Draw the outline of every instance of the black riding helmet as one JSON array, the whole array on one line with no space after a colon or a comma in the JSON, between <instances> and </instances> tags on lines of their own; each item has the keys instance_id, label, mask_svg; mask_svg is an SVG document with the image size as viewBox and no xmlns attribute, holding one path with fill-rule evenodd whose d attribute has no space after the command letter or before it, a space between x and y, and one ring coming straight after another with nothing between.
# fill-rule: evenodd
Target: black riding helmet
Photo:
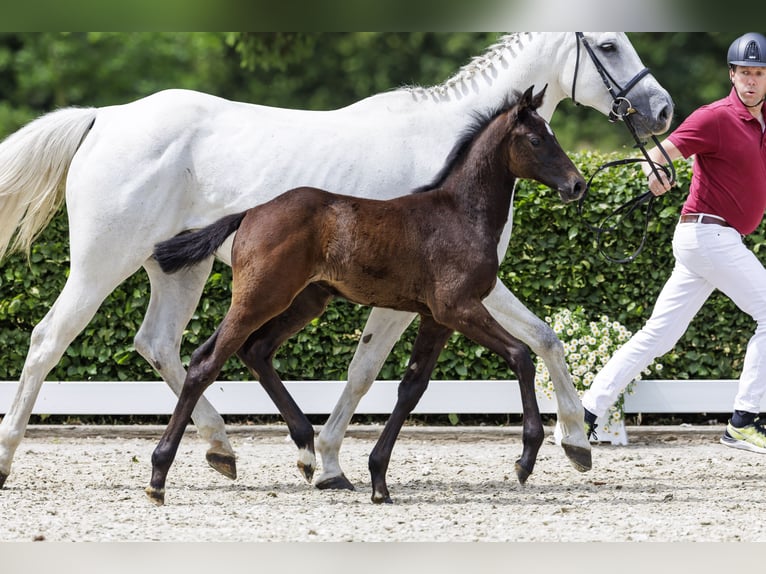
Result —
<instances>
[{"instance_id":1,"label":"black riding helmet","mask_svg":"<svg viewBox=\"0 0 766 574\"><path fill-rule=\"evenodd\" d=\"M766 37L759 33L746 33L738 38L730 45L727 56L727 61L730 66L736 65L741 66L766 66Z\"/></svg>"}]
</instances>

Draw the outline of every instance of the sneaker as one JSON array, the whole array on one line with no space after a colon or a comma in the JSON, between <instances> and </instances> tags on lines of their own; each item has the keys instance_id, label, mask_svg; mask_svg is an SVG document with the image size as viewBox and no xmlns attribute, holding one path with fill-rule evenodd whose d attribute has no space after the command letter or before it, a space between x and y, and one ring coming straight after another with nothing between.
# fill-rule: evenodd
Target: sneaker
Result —
<instances>
[{"instance_id":1,"label":"sneaker","mask_svg":"<svg viewBox=\"0 0 766 574\"><path fill-rule=\"evenodd\" d=\"M735 427L729 422L725 431L720 440L721 443L729 447L741 449L763 454L766 454L766 428L764 428L764 423L760 418L756 418L752 423L740 428Z\"/></svg>"}]
</instances>

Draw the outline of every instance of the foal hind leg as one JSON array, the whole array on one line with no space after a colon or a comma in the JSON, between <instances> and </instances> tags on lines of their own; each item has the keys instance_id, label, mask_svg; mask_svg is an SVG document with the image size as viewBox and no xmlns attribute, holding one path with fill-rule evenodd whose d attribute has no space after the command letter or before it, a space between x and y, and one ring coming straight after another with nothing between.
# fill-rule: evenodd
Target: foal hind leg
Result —
<instances>
[{"instance_id":1,"label":"foal hind leg","mask_svg":"<svg viewBox=\"0 0 766 574\"><path fill-rule=\"evenodd\" d=\"M258 257L258 253L249 253L240 267L234 269L231 303L228 311L215 333L193 353L178 402L168 425L152 456L152 474L146 493L154 504L164 504L166 478L195 405L204 391L215 379L226 361L243 347L251 335L269 321L288 309L296 293L300 293L305 287L306 278L298 273L285 272L279 275L277 268L285 268L284 258L274 257L268 258ZM280 278L277 288L270 288L274 277ZM260 281L254 271L254 267L262 271Z\"/></svg>"},{"instance_id":2,"label":"foal hind leg","mask_svg":"<svg viewBox=\"0 0 766 574\"><path fill-rule=\"evenodd\" d=\"M369 457L369 466L372 484L372 503L392 503L386 481L386 474L394 444L406 419L415 407L425 391L439 355L451 334L452 330L436 323L431 317L421 315L421 321L407 370L398 388L397 402L378 440Z\"/></svg>"},{"instance_id":3,"label":"foal hind leg","mask_svg":"<svg viewBox=\"0 0 766 574\"><path fill-rule=\"evenodd\" d=\"M195 406L206 388L214 381L225 361L231 354L217 347L216 343L219 339L220 328L193 353L184 383L176 406L169 422L157 446L152 453L152 472L149 486L145 490L148 497L156 505L164 505L166 478L176 454L185 429L189 422Z\"/></svg>"},{"instance_id":4,"label":"foal hind leg","mask_svg":"<svg viewBox=\"0 0 766 574\"><path fill-rule=\"evenodd\" d=\"M213 263L212 259L170 275L163 273L154 259L147 260L144 265L151 282L151 296L144 320L135 338L135 348L157 371L177 396L181 393L186 373L180 358L180 345L183 331L194 313ZM236 479L236 465L235 454L227 436L223 419L203 395L198 401L192 414L192 419L200 436L210 444L205 458L211 467L228 478Z\"/></svg>"},{"instance_id":5,"label":"foal hind leg","mask_svg":"<svg viewBox=\"0 0 766 574\"><path fill-rule=\"evenodd\" d=\"M348 380L330 416L320 431L317 442L317 449L321 455L323 472L314 484L318 489L355 489L345 476L339 463L339 452L346 430L361 399L371 386L394 346L416 315L412 313L379 308L373 308L370 313L359 343L348 370Z\"/></svg>"},{"instance_id":6,"label":"foal hind leg","mask_svg":"<svg viewBox=\"0 0 766 574\"><path fill-rule=\"evenodd\" d=\"M561 445L574 468L582 472L590 470L592 466L591 447L584 433L583 414L583 407L571 379L565 360L564 347L550 326L529 311L502 283L498 282L495 287L483 302L497 320L509 333L527 344L535 354L541 357L550 373L557 402L558 418L563 434Z\"/></svg>"},{"instance_id":7,"label":"foal hind leg","mask_svg":"<svg viewBox=\"0 0 766 574\"><path fill-rule=\"evenodd\" d=\"M318 284L311 284L294 299L290 307L280 315L270 320L249 337L246 343L238 352L239 357L259 380L262 386L279 410L287 425L292 439L299 450L298 467L307 481L311 482L316 465L313 426L290 395L273 367L273 355L287 339L298 332L313 318L321 315L333 295Z\"/></svg>"}]
</instances>

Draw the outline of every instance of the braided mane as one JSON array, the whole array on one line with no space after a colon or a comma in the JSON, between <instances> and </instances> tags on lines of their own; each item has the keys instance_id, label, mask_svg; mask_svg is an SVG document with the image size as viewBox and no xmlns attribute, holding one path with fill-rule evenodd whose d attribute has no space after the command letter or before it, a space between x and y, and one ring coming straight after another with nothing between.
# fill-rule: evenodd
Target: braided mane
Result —
<instances>
[{"instance_id":1,"label":"braided mane","mask_svg":"<svg viewBox=\"0 0 766 574\"><path fill-rule=\"evenodd\" d=\"M433 95L444 96L451 89L464 83L470 82L476 75L491 69L504 58L506 53L510 53L511 57L516 58L516 53L524 49L526 41L531 40L532 34L528 32L515 32L503 36L495 43L489 46L483 54L475 57L467 64L463 66L452 76L442 83L435 86L427 87L411 86L404 88L414 95L422 97Z\"/></svg>"}]
</instances>

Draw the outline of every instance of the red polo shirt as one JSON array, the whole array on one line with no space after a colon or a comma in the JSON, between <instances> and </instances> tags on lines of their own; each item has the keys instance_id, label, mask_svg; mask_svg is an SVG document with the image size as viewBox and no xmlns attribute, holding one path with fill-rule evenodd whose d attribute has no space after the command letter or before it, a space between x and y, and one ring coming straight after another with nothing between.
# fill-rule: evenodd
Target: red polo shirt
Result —
<instances>
[{"instance_id":1,"label":"red polo shirt","mask_svg":"<svg viewBox=\"0 0 766 574\"><path fill-rule=\"evenodd\" d=\"M743 235L751 234L759 225L766 209L766 140L759 123L749 112L732 88L728 97L698 108L676 129L667 137L686 158L695 155L689 194L681 213L703 213L715 215L723 218Z\"/></svg>"}]
</instances>

